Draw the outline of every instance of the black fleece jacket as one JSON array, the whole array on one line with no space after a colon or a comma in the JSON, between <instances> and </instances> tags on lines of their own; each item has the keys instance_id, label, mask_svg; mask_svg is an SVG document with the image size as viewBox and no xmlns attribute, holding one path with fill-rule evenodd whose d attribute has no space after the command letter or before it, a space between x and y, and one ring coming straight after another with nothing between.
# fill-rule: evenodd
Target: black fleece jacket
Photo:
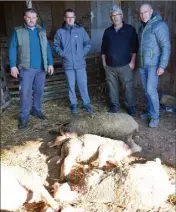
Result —
<instances>
[{"instance_id":1,"label":"black fleece jacket","mask_svg":"<svg viewBox=\"0 0 176 212\"><path fill-rule=\"evenodd\" d=\"M107 65L115 67L117 66L119 67L127 65L131 60L132 53L137 53L138 49L138 41L137 34L135 28L128 24L123 23L123 26L116 32L113 25L105 30L102 41L101 52L101 54L105 54L106 56L106 61Z\"/></svg>"}]
</instances>

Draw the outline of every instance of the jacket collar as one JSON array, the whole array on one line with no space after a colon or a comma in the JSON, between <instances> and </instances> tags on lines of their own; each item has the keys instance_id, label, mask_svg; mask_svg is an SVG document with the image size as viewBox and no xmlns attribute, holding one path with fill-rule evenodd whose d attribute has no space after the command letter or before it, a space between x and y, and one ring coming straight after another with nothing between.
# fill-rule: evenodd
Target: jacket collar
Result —
<instances>
[{"instance_id":1,"label":"jacket collar","mask_svg":"<svg viewBox=\"0 0 176 212\"><path fill-rule=\"evenodd\" d=\"M62 27L63 28L69 30L76 28L80 28L81 26L79 23L75 22L76 23L72 26L71 26L67 24L65 23L67 22L63 22Z\"/></svg>"},{"instance_id":2,"label":"jacket collar","mask_svg":"<svg viewBox=\"0 0 176 212\"><path fill-rule=\"evenodd\" d=\"M122 27L119 28L120 31L123 27L124 29L125 24L126 25L124 21L121 23L123 23ZM115 28L113 23L111 26L112 30L113 29Z\"/></svg>"},{"instance_id":3,"label":"jacket collar","mask_svg":"<svg viewBox=\"0 0 176 212\"><path fill-rule=\"evenodd\" d=\"M39 25L38 24L34 27L36 28L40 31L44 29ZM24 25L23 23L24 28L30 29L25 22Z\"/></svg>"},{"instance_id":4,"label":"jacket collar","mask_svg":"<svg viewBox=\"0 0 176 212\"><path fill-rule=\"evenodd\" d=\"M148 21L148 22L145 23L141 21L143 28L147 25L148 25L157 21L162 20L162 17L157 13L153 13L151 17Z\"/></svg>"}]
</instances>

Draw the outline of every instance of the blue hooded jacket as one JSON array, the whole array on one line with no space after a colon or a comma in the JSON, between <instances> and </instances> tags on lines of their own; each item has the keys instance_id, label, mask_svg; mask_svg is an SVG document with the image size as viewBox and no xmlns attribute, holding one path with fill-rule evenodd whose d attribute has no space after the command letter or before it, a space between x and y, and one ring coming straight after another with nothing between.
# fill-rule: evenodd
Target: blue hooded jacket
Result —
<instances>
[{"instance_id":1,"label":"blue hooded jacket","mask_svg":"<svg viewBox=\"0 0 176 212\"><path fill-rule=\"evenodd\" d=\"M150 20L149 20L145 26L144 25L144 24L140 27L139 32L139 52L138 50L139 58L139 68L156 67L165 69L167 67L169 60L171 49L171 47L169 35L169 30L167 24L164 22L159 14L153 14Z\"/></svg>"},{"instance_id":2,"label":"blue hooded jacket","mask_svg":"<svg viewBox=\"0 0 176 212\"><path fill-rule=\"evenodd\" d=\"M91 47L91 42L89 37L87 33L84 28L80 25L79 24L75 24L72 26L68 26L70 25L63 24L63 26L59 29L57 31L54 37L54 46L53 46L56 53L62 57L64 69L75 69L84 68L86 65L85 57L89 51Z\"/></svg>"}]
</instances>

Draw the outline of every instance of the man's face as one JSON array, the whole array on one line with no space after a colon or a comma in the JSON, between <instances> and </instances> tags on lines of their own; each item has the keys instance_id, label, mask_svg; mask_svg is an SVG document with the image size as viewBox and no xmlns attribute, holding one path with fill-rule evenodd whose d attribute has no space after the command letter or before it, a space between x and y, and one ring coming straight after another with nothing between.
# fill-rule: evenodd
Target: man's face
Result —
<instances>
[{"instance_id":1,"label":"man's face","mask_svg":"<svg viewBox=\"0 0 176 212\"><path fill-rule=\"evenodd\" d=\"M140 11L140 15L141 21L145 22L144 23L148 22L152 15L153 11L153 9L152 9L147 5L143 5L142 7L141 5Z\"/></svg>"},{"instance_id":2,"label":"man's face","mask_svg":"<svg viewBox=\"0 0 176 212\"><path fill-rule=\"evenodd\" d=\"M66 24L70 25L74 25L75 21L75 17L76 19L74 12L66 12L64 19L66 23Z\"/></svg>"},{"instance_id":3,"label":"man's face","mask_svg":"<svg viewBox=\"0 0 176 212\"><path fill-rule=\"evenodd\" d=\"M111 17L110 15L112 21L114 25L118 25L117 26L122 24L122 13L119 12L119 11L115 11L111 13Z\"/></svg>"},{"instance_id":4,"label":"man's face","mask_svg":"<svg viewBox=\"0 0 176 212\"><path fill-rule=\"evenodd\" d=\"M25 22L29 28L31 28L35 27L37 20L37 14L35 13L27 12L24 17Z\"/></svg>"}]
</instances>

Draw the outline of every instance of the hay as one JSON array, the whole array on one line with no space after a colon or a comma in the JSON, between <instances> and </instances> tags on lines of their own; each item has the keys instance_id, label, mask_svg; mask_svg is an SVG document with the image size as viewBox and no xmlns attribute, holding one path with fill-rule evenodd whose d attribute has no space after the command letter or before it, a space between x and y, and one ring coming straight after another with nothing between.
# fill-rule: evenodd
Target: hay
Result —
<instances>
[{"instance_id":1,"label":"hay","mask_svg":"<svg viewBox=\"0 0 176 212\"><path fill-rule=\"evenodd\" d=\"M39 151L41 150L39 150L42 144L42 142L36 141L37 142L31 141L29 141L22 145L17 146L2 150L1 153L1 164L3 164L9 166L18 166L26 168L30 170L33 170L37 172L43 181L43 183L46 179L48 174L48 167L45 161L46 161L46 156Z\"/></svg>"}]
</instances>

